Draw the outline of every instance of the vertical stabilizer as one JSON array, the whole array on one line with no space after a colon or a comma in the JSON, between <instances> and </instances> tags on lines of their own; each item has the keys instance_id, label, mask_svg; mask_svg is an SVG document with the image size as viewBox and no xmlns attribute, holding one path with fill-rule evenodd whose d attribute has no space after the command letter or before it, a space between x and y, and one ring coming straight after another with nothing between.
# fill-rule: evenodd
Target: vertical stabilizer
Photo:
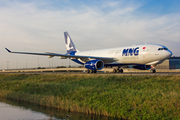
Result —
<instances>
[{"instance_id":1,"label":"vertical stabilizer","mask_svg":"<svg viewBox=\"0 0 180 120\"><path fill-rule=\"evenodd\" d=\"M73 42L72 41L71 37L69 36L68 32L64 32L65 42L68 55L69 54L75 54L76 51L77 53L77 51Z\"/></svg>"}]
</instances>

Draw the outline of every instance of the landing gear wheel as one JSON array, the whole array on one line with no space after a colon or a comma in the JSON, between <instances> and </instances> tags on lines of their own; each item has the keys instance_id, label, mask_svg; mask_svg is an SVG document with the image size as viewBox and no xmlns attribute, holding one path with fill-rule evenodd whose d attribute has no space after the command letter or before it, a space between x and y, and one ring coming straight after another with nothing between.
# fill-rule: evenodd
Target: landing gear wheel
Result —
<instances>
[{"instance_id":1,"label":"landing gear wheel","mask_svg":"<svg viewBox=\"0 0 180 120\"><path fill-rule=\"evenodd\" d=\"M152 73L156 73L156 69L151 69L150 72Z\"/></svg>"},{"instance_id":2,"label":"landing gear wheel","mask_svg":"<svg viewBox=\"0 0 180 120\"><path fill-rule=\"evenodd\" d=\"M116 73L118 71L115 69L113 69L113 73Z\"/></svg>"},{"instance_id":3,"label":"landing gear wheel","mask_svg":"<svg viewBox=\"0 0 180 120\"><path fill-rule=\"evenodd\" d=\"M89 69L85 72L90 73L90 70Z\"/></svg>"},{"instance_id":4,"label":"landing gear wheel","mask_svg":"<svg viewBox=\"0 0 180 120\"><path fill-rule=\"evenodd\" d=\"M90 69L90 73L93 73L95 71L91 70Z\"/></svg>"},{"instance_id":5,"label":"landing gear wheel","mask_svg":"<svg viewBox=\"0 0 180 120\"><path fill-rule=\"evenodd\" d=\"M120 73L123 73L123 69L120 69Z\"/></svg>"},{"instance_id":6,"label":"landing gear wheel","mask_svg":"<svg viewBox=\"0 0 180 120\"><path fill-rule=\"evenodd\" d=\"M92 70L88 69L87 72L88 73L97 73L97 70Z\"/></svg>"},{"instance_id":7,"label":"landing gear wheel","mask_svg":"<svg viewBox=\"0 0 180 120\"><path fill-rule=\"evenodd\" d=\"M123 73L123 69L113 69L113 73Z\"/></svg>"}]
</instances>

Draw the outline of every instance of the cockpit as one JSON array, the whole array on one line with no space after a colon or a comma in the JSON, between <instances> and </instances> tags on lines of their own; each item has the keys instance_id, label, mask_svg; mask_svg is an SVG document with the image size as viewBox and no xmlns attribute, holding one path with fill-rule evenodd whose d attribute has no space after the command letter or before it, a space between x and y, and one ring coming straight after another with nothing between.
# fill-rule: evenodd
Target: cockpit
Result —
<instances>
[{"instance_id":1,"label":"cockpit","mask_svg":"<svg viewBox=\"0 0 180 120\"><path fill-rule=\"evenodd\" d=\"M157 49L159 50L168 50L168 48L164 48L166 47L162 48Z\"/></svg>"}]
</instances>

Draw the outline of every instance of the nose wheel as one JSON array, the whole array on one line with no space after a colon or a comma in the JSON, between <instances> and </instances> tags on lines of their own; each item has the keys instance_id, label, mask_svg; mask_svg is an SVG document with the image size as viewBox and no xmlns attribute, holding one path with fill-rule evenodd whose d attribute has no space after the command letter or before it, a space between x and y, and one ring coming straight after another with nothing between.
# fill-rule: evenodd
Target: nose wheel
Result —
<instances>
[{"instance_id":1,"label":"nose wheel","mask_svg":"<svg viewBox=\"0 0 180 120\"><path fill-rule=\"evenodd\" d=\"M151 65L152 70L151 68L150 72L152 73L156 73L156 68L155 70L156 65Z\"/></svg>"},{"instance_id":2,"label":"nose wheel","mask_svg":"<svg viewBox=\"0 0 180 120\"><path fill-rule=\"evenodd\" d=\"M156 69L151 69L150 72L152 73L156 73Z\"/></svg>"}]
</instances>

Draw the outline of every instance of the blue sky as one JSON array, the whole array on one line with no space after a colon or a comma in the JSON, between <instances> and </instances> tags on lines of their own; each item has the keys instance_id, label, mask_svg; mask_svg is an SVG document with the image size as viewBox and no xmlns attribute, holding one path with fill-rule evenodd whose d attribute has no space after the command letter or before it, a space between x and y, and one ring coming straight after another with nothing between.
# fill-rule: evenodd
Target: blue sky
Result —
<instances>
[{"instance_id":1,"label":"blue sky","mask_svg":"<svg viewBox=\"0 0 180 120\"><path fill-rule=\"evenodd\" d=\"M44 67L52 66L68 65L70 60L61 60L57 57L52 59L42 56L30 56L26 55L8 54L3 47L7 47L12 50L19 51L44 52L66 53L66 49L64 43L64 37L63 32L68 31L76 46L80 51L94 49L98 49L116 47L133 45L134 44L155 43L165 45L172 51L174 56L180 56L180 39L180 0L97 0L44 0L1 0L0 3L0 52L1 56L0 61L1 65L0 66L3 69L7 68L7 60L9 63L9 68L21 68L25 67L27 62L28 67L37 67L38 61L40 65ZM70 62L71 65L76 65L72 62Z\"/></svg>"}]
</instances>

